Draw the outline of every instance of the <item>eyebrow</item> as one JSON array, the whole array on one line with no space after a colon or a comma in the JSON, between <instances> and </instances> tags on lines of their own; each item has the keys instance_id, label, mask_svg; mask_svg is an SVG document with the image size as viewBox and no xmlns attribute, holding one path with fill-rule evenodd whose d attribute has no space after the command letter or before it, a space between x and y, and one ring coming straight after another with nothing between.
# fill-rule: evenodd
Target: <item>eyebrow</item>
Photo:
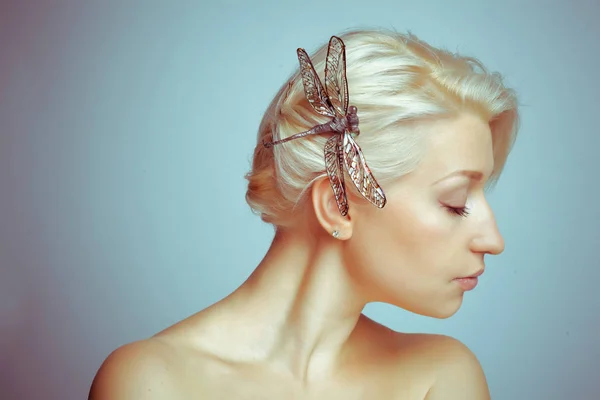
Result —
<instances>
[{"instance_id":1,"label":"eyebrow","mask_svg":"<svg viewBox=\"0 0 600 400\"><path fill-rule=\"evenodd\" d=\"M451 177L457 176L461 176L459 175L465 176L474 181L480 181L483 179L484 175L481 171L471 170L459 170L453 172L446 176L434 182L434 184L436 184Z\"/></svg>"}]
</instances>

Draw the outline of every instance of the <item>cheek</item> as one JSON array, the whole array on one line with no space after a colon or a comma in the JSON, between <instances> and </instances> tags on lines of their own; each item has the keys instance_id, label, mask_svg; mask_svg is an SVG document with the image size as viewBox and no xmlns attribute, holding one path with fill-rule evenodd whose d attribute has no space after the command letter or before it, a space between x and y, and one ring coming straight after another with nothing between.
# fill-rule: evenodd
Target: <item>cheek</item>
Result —
<instances>
[{"instance_id":1,"label":"cheek","mask_svg":"<svg viewBox=\"0 0 600 400\"><path fill-rule=\"evenodd\" d=\"M428 211L425 207L415 208L390 208L389 212L374 216L368 223L357 226L358 230L347 243L347 249L344 253L346 266L352 279L357 287L367 298L394 305L414 313L439 318L446 318L455 313L460 306L461 298L451 283L453 265L457 260L456 253L456 223L451 216L445 216L445 210L430 206Z\"/></svg>"},{"instance_id":2,"label":"cheek","mask_svg":"<svg viewBox=\"0 0 600 400\"><path fill-rule=\"evenodd\" d=\"M451 225L448 218L442 213L445 211L421 200L399 204L389 204L382 210L373 210L355 226L355 231L348 244L347 265L351 266L353 274L361 277L362 281L369 281L379 286L389 283L393 285L404 285L408 282L418 286L420 281L429 280L442 268L443 257L447 252L452 232Z\"/></svg>"},{"instance_id":3,"label":"cheek","mask_svg":"<svg viewBox=\"0 0 600 400\"><path fill-rule=\"evenodd\" d=\"M438 205L425 199L416 199L394 207L390 207L386 215L382 215L378 224L383 227L381 240L385 240L387 252L395 254L400 260L396 260L408 264L415 264L415 268L422 269L428 267L418 261L430 260L441 251L443 246L447 243L452 231L450 219Z\"/></svg>"}]
</instances>

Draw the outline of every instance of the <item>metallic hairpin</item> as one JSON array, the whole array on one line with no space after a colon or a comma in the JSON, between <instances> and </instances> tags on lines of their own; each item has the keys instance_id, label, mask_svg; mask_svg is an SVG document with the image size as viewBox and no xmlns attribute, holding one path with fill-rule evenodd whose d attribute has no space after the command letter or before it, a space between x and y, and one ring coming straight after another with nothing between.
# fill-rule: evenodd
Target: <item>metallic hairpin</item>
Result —
<instances>
[{"instance_id":1,"label":"metallic hairpin","mask_svg":"<svg viewBox=\"0 0 600 400\"><path fill-rule=\"evenodd\" d=\"M304 88L305 95L314 110L318 113L332 118L329 122L315 126L308 130L277 141L262 143L268 148L281 143L314 134L335 133L327 141L324 147L326 169L336 200L340 212L343 216L347 215L349 207L346 193L343 168L345 168L352 181L362 196L374 205L380 208L384 207L386 203L385 194L371 173L361 149L354 139L359 133L357 107L348 105L349 101L348 86L346 75L346 56L344 42L338 37L332 36L329 42L325 71L325 90L306 51L300 47L297 51Z\"/></svg>"}]
</instances>

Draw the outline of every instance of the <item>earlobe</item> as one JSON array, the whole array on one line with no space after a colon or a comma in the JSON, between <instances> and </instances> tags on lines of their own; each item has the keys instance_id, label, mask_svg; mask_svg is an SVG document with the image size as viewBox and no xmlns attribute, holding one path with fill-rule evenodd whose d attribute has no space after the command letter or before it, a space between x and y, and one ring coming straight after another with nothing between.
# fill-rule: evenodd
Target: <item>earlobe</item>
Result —
<instances>
[{"instance_id":1,"label":"earlobe","mask_svg":"<svg viewBox=\"0 0 600 400\"><path fill-rule=\"evenodd\" d=\"M332 236L338 239L348 239L352 234L352 224L349 212L345 217L341 215L334 195L327 176L315 181L312 186L311 194L311 198L316 218L318 222L328 235Z\"/></svg>"}]
</instances>

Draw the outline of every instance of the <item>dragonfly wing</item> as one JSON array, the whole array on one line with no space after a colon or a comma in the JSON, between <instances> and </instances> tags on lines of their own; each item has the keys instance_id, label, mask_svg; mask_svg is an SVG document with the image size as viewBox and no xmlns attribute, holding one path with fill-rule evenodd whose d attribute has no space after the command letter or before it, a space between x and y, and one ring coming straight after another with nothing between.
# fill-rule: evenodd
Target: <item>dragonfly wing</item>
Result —
<instances>
[{"instance_id":1,"label":"dragonfly wing","mask_svg":"<svg viewBox=\"0 0 600 400\"><path fill-rule=\"evenodd\" d=\"M344 177L342 147L343 143L339 134L334 134L327 141L324 148L326 168L330 183L333 190L339 211L343 216L347 215L349 207L345 188Z\"/></svg>"},{"instance_id":2,"label":"dragonfly wing","mask_svg":"<svg viewBox=\"0 0 600 400\"><path fill-rule=\"evenodd\" d=\"M386 198L383 191L372 174L367 164L361 149L349 133L346 132L343 137L343 157L345 166L352 181L363 197L379 208L383 208L386 203Z\"/></svg>"},{"instance_id":3,"label":"dragonfly wing","mask_svg":"<svg viewBox=\"0 0 600 400\"><path fill-rule=\"evenodd\" d=\"M300 65L300 72L304 86L305 96L315 111L323 115L331 117L335 117L335 111L331 104L330 100L320 80L308 55L304 49L299 48L297 52Z\"/></svg>"},{"instance_id":4,"label":"dragonfly wing","mask_svg":"<svg viewBox=\"0 0 600 400\"><path fill-rule=\"evenodd\" d=\"M342 40L336 36L332 36L329 43L328 51L326 60L325 79L325 86L332 105L339 116L345 116L348 108L349 97L348 92L348 85L346 75L346 57L345 46Z\"/></svg>"}]
</instances>

